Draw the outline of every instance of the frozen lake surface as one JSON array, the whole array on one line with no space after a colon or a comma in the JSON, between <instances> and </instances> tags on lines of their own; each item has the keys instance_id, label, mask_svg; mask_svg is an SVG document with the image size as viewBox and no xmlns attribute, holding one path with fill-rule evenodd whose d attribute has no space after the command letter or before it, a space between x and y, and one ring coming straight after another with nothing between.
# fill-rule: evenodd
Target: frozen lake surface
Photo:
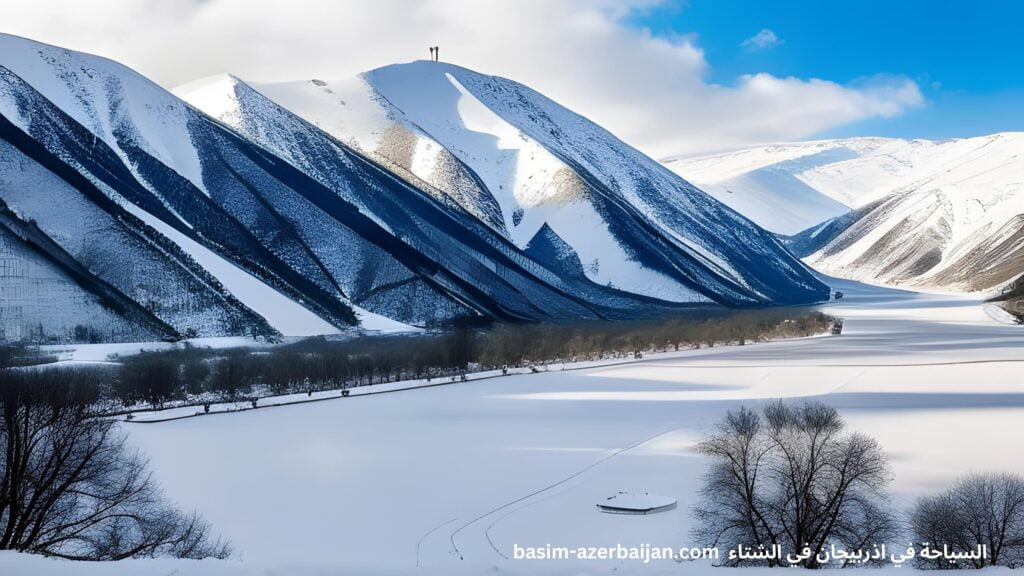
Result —
<instances>
[{"instance_id":1,"label":"frozen lake surface","mask_svg":"<svg viewBox=\"0 0 1024 576\"><path fill-rule=\"evenodd\" d=\"M729 409L777 398L816 397L839 408L851 428L874 435L888 452L893 465L895 505L904 506L922 491L940 487L967 470L1005 470L1024 473L1024 459L1016 457L1024 411L1024 329L994 321L977 301L963 296L917 294L834 281L847 297L825 308L846 319L844 335L738 347L706 349L624 365L526 375L154 424L128 425L131 441L147 454L167 493L185 507L199 510L234 544L241 562L134 562L132 574L276 574L407 573L419 566L422 573L674 573L710 569L704 564L680 567L667 560L644 565L633 561L532 561L511 559L514 546L689 546L690 511L705 463L692 446ZM676 509L646 516L601 514L593 504L619 491L652 492L679 500ZM110 567L77 565L0 555L0 566L75 574L110 574Z\"/></svg>"}]
</instances>

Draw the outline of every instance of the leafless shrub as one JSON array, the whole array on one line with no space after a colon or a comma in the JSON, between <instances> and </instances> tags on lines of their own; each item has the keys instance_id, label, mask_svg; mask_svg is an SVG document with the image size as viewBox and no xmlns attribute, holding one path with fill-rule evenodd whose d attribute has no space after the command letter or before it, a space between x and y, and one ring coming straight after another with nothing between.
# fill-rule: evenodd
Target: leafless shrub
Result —
<instances>
[{"instance_id":1,"label":"leafless shrub","mask_svg":"<svg viewBox=\"0 0 1024 576\"><path fill-rule=\"evenodd\" d=\"M728 414L699 446L699 451L713 460L701 490L702 502L695 510L696 524L695 535L701 544L734 549L738 546L771 549L775 544L792 553L808 547L814 554L800 562L806 568L821 568L816 555L834 543L849 549L861 549L885 542L896 534L895 523L886 511L884 490L890 480L887 457L872 437L846 430L837 410L815 401L797 405L779 402L766 406L760 414L745 407ZM789 565L784 557L762 561L767 566ZM724 562L732 567L751 562L736 558Z\"/></svg>"},{"instance_id":2,"label":"leafless shrub","mask_svg":"<svg viewBox=\"0 0 1024 576\"><path fill-rule=\"evenodd\" d=\"M918 566L922 568L982 568L988 566L1004 566L1014 568L1024 566L1024 478L1015 475L1001 473L997 474L969 474L960 478L948 489L940 493L918 499L910 515L910 524L915 538L921 543L926 542L935 547L948 547L958 552L974 551L978 545L985 545L987 557L969 559L967 563L952 564L942 557L933 560L917 557Z\"/></svg>"}]
</instances>

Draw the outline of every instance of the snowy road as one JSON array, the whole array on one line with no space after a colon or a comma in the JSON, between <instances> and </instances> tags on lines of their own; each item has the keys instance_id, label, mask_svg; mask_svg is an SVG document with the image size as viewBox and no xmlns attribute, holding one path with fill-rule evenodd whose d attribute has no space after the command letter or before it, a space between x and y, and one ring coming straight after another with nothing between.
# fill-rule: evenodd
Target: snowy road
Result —
<instances>
[{"instance_id":1,"label":"snowy road","mask_svg":"<svg viewBox=\"0 0 1024 576\"><path fill-rule=\"evenodd\" d=\"M779 397L818 396L840 408L851 426L876 436L891 456L897 505L968 470L1007 469L1024 473L1024 460L1005 456L1017 453L1024 410L1024 386L1017 381L1024 362L1024 329L992 321L976 301L959 296L918 295L836 281L848 297L827 307L847 319L843 335L741 347L707 349L625 365L509 377L436 388L130 427L131 438L150 458L168 493L186 507L198 509L236 545L242 561L237 573L307 574L406 572L416 569L432 574L477 573L496 566L501 573L674 572L680 566L610 562L541 564L508 559L514 546L688 545L689 512L705 465L691 449L702 433L729 408ZM679 499L677 509L648 516L599 514L594 504L620 490L650 491Z\"/></svg>"}]
</instances>

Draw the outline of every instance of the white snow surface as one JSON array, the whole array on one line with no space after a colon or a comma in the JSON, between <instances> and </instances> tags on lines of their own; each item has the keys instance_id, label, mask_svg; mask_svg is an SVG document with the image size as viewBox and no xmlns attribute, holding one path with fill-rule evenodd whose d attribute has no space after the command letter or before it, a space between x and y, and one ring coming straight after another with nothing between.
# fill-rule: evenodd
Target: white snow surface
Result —
<instances>
[{"instance_id":1,"label":"white snow surface","mask_svg":"<svg viewBox=\"0 0 1024 576\"><path fill-rule=\"evenodd\" d=\"M384 334L411 333L424 332L423 328L407 324L382 315L364 309L350 302L348 306L351 306L359 320L359 325L361 329L368 332Z\"/></svg>"},{"instance_id":2,"label":"white snow surface","mask_svg":"<svg viewBox=\"0 0 1024 576\"><path fill-rule=\"evenodd\" d=\"M896 286L969 291L990 289L1017 276L1012 269L1024 246L1008 241L1024 224L1024 132L1010 132L972 138L937 141L865 138L776 145L699 158L666 160L666 165L769 230L790 235L853 209L882 205L862 216L856 225L804 261L829 275ZM977 272L990 272L994 280L976 280ZM914 262L919 259L930 267L917 273ZM975 266L969 274L961 271L964 266Z\"/></svg>"},{"instance_id":3,"label":"white snow surface","mask_svg":"<svg viewBox=\"0 0 1024 576\"><path fill-rule=\"evenodd\" d=\"M1024 471L1013 434L1024 414L1024 394L1018 376L1024 357L1020 328L991 320L978 300L963 296L904 292L832 279L847 297L824 308L845 318L845 334L739 347L717 348L649 356L626 364L553 371L150 424L125 424L131 443L144 451L168 494L184 507L201 511L237 547L238 558L224 562L132 561L109 565L66 563L10 554L0 555L0 572L44 574L316 575L335 574L634 574L721 573L706 562L556 561L508 560L513 546L691 545L689 513L707 462L693 450L696 441L728 410L777 398L822 400L839 408L850 428L873 435L889 453L894 475L892 507L902 511L919 494L941 488L966 470ZM601 514L593 504L619 491L659 493L678 500L678 508L647 516Z\"/></svg>"},{"instance_id":4,"label":"white snow surface","mask_svg":"<svg viewBox=\"0 0 1024 576\"><path fill-rule=\"evenodd\" d=\"M256 90L340 140L364 151L373 152L386 131L394 123L387 108L362 76L326 81L316 79L300 82L274 83L248 83ZM211 102L218 102L224 86L202 89L204 85L192 83L175 89L176 93L192 102L199 109L206 110Z\"/></svg>"},{"instance_id":5,"label":"white snow surface","mask_svg":"<svg viewBox=\"0 0 1024 576\"><path fill-rule=\"evenodd\" d=\"M1020 194L1024 179L1024 133L1000 133L981 137L937 141L878 138L860 138L777 144L700 157L664 159L666 166L767 229L782 234L794 234L835 216L893 194L932 189L957 204L958 237L966 236L1000 214L1019 214L1024 203L1024 194Z\"/></svg>"},{"instance_id":6,"label":"white snow surface","mask_svg":"<svg viewBox=\"0 0 1024 576\"><path fill-rule=\"evenodd\" d=\"M104 58L36 42L0 32L0 64L13 72L75 120L101 139L126 160L120 143L128 142L141 148L166 165L171 166L199 189L205 191L200 160L189 131L187 106L164 89L126 66ZM132 164L126 161L126 165L133 170Z\"/></svg>"}]
</instances>

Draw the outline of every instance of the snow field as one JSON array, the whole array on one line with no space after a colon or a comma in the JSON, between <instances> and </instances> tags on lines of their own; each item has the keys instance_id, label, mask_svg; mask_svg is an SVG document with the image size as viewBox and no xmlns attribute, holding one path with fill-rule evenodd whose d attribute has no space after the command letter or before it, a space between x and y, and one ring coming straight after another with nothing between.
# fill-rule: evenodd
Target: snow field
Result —
<instances>
[{"instance_id":1,"label":"snow field","mask_svg":"<svg viewBox=\"0 0 1024 576\"><path fill-rule=\"evenodd\" d=\"M779 397L815 397L838 407L853 428L876 436L890 455L895 477L893 492L898 506L968 470L996 469L1024 473L1024 462L1010 457L1017 441L1009 433L1024 414L1024 397L1014 375L1024 358L1019 329L990 320L972 298L916 294L839 282L848 297L828 310L847 317L843 336L694 351L674 358L646 359L632 364L517 376L333 402L323 402L126 428L133 442L151 457L156 473L172 497L199 510L237 546L243 565L252 569L339 572L370 565L378 573L414 571L455 574L495 569L502 573L669 573L681 567L617 562L531 562L506 559L513 546L639 545L678 546L688 544L689 514L705 463L691 450L700 437L726 410ZM620 490L650 491L679 499L678 509L648 516L601 515L593 504Z\"/></svg>"}]
</instances>

